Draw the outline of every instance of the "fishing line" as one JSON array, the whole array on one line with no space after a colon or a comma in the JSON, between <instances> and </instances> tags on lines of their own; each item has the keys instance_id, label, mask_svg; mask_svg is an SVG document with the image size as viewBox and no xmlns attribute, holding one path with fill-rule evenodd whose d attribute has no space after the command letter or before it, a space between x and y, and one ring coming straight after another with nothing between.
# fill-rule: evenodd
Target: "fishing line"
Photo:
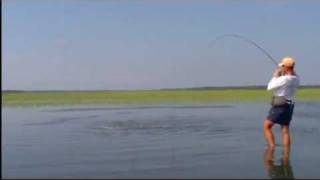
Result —
<instances>
[{"instance_id":1,"label":"fishing line","mask_svg":"<svg viewBox=\"0 0 320 180\"><path fill-rule=\"evenodd\" d=\"M269 59L270 60L277 66L278 66L278 64L274 58L264 49L255 42L254 41L247 38L246 37L235 34L225 34L220 36L219 36L212 41L209 45L209 47L211 47L219 40L223 39L227 37L231 37L235 38L240 39L252 45L257 48L266 55Z\"/></svg>"}]
</instances>

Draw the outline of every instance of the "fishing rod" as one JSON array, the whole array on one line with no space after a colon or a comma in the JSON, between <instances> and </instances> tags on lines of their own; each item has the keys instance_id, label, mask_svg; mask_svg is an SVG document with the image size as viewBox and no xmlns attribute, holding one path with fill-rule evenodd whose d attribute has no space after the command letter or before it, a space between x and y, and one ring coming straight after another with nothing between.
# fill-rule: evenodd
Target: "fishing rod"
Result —
<instances>
[{"instance_id":1,"label":"fishing rod","mask_svg":"<svg viewBox=\"0 0 320 180\"><path fill-rule=\"evenodd\" d=\"M277 66L278 66L278 64L274 58L264 49L255 42L254 41L247 38L246 37L235 34L226 34L219 36L212 41L209 45L209 46L213 46L218 40L228 37L232 37L235 38L240 39L252 45L257 48L262 52Z\"/></svg>"}]
</instances>

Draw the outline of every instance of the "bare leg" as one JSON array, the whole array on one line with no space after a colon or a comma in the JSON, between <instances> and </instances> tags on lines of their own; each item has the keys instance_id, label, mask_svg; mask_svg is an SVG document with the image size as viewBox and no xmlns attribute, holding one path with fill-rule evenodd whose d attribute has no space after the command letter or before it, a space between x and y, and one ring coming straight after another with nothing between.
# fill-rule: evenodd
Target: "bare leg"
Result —
<instances>
[{"instance_id":1,"label":"bare leg","mask_svg":"<svg viewBox=\"0 0 320 180\"><path fill-rule=\"evenodd\" d=\"M286 147L289 147L291 143L290 138L289 126L281 126L282 138L283 145Z\"/></svg>"},{"instance_id":2,"label":"bare leg","mask_svg":"<svg viewBox=\"0 0 320 180\"><path fill-rule=\"evenodd\" d=\"M264 135L266 139L266 140L270 147L275 147L275 143L274 136L272 130L273 124L270 120L266 119L264 122Z\"/></svg>"}]
</instances>

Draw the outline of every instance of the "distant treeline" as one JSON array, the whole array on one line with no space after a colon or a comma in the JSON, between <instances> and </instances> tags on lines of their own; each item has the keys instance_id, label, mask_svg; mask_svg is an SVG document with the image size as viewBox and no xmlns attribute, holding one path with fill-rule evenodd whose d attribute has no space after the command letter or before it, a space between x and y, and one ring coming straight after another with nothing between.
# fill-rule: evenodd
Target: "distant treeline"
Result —
<instances>
[{"instance_id":1,"label":"distant treeline","mask_svg":"<svg viewBox=\"0 0 320 180\"><path fill-rule=\"evenodd\" d=\"M213 87L209 86L207 87L200 87L180 88L174 88L154 89L147 89L147 91L152 90L162 90L166 91L185 90L229 90L227 89L234 90L241 89L248 90L253 89L251 90L262 89L266 89L266 86L229 86ZM5 93L14 93L33 92L110 92L129 91L146 91L141 89L142 90L3 90L0 92ZM299 89L307 89L305 88L312 89L319 89L320 87L320 85L302 85L304 86L299 86Z\"/></svg>"},{"instance_id":2,"label":"distant treeline","mask_svg":"<svg viewBox=\"0 0 320 180\"><path fill-rule=\"evenodd\" d=\"M230 89L231 90L235 90L239 89L248 90L252 89L253 90L262 89L266 89L267 87L268 86L264 86L260 85L262 86L230 86L212 87L200 87L182 88L175 88L169 89L171 88L165 89L160 89L163 90L226 90ZM302 85L304 86L299 86L299 89L307 89L305 88L312 89L316 89L320 88L320 85Z\"/></svg>"},{"instance_id":3,"label":"distant treeline","mask_svg":"<svg viewBox=\"0 0 320 180\"><path fill-rule=\"evenodd\" d=\"M199 87L183 88L175 88L169 89L171 88L165 89L160 89L163 90L226 90L231 89L229 90L240 89L266 89L266 86L226 86L216 87L212 87L208 86L210 87Z\"/></svg>"}]
</instances>

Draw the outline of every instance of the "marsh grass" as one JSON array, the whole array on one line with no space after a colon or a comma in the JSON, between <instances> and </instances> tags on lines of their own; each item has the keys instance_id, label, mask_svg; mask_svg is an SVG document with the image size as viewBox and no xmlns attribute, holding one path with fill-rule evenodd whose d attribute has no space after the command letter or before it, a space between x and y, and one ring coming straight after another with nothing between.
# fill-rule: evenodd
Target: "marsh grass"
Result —
<instances>
[{"instance_id":1,"label":"marsh grass","mask_svg":"<svg viewBox=\"0 0 320 180\"><path fill-rule=\"evenodd\" d=\"M201 104L237 102L265 102L270 100L271 93L263 89L227 89L223 90L152 90L130 91L102 91L80 92L2 92L2 106L45 106L68 105L141 105L164 104ZM307 88L298 90L297 95L297 101L320 101L320 89L316 88Z\"/></svg>"}]
</instances>

